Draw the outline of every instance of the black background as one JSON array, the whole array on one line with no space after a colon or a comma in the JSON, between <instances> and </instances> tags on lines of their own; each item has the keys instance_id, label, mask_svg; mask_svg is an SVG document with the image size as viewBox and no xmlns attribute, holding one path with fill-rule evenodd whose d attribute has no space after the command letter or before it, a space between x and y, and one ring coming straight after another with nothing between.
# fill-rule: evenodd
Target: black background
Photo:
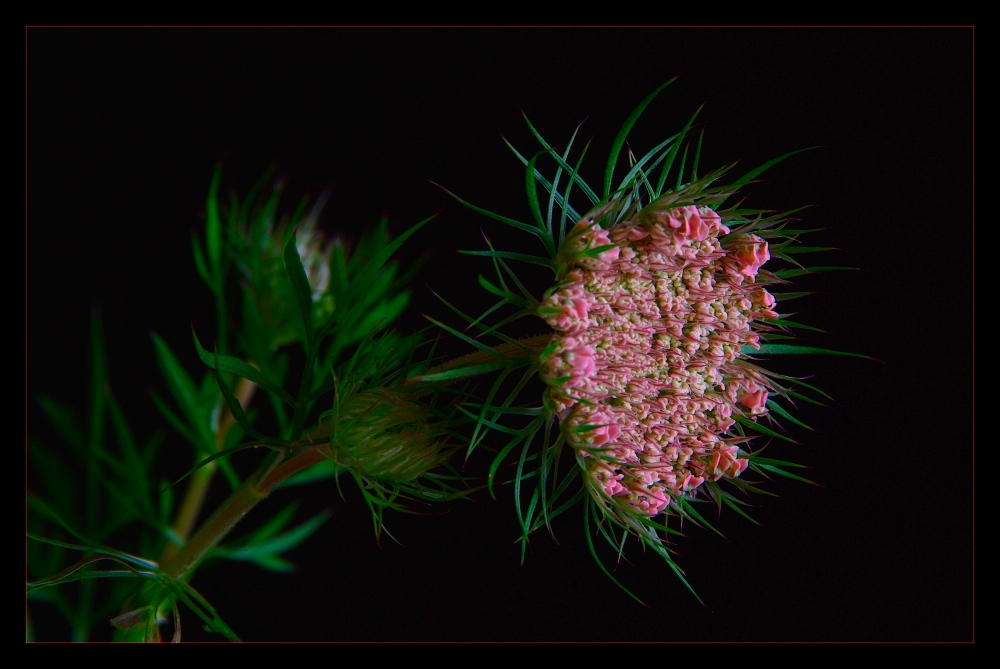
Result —
<instances>
[{"instance_id":1,"label":"black background","mask_svg":"<svg viewBox=\"0 0 1000 669\"><path fill-rule=\"evenodd\" d=\"M289 193L331 187L323 227L351 235L387 214L398 231L444 208L442 214L414 238L405 258L429 254L406 327L419 325L419 313L449 317L423 285L466 307L484 299L473 279L490 268L453 250L482 247L484 230L503 248L534 251L530 239L462 208L427 181L432 179L477 205L523 220L527 215L522 168L499 135L527 153L535 150L519 109L558 147L582 120L595 182L614 135L633 107L660 83L681 74L644 114L631 137L641 152L677 131L700 104L706 136L701 165L710 168L736 160L746 169L794 148L823 146L780 164L748 190L750 205L772 209L816 205L802 216L810 227L825 228L811 241L843 249L826 260L862 269L805 278L799 285L818 294L795 303L798 319L826 330L810 336L809 344L869 354L880 361L804 357L782 362L836 398L831 408L803 407L799 415L816 430L798 435L801 446L774 446L775 455L806 463L821 488L776 480L777 498L757 498L756 526L730 513L717 523L725 538L695 528L677 542L678 562L707 605L693 599L661 560L632 546L616 574L650 606L638 606L604 577L587 552L579 512L568 512L556 525L558 543L539 533L521 567L511 495L448 506L446 514L428 517L390 516L387 526L403 547L386 538L377 546L365 508L324 485L307 491L300 517L331 507L335 513L313 538L291 553L297 572L279 576L238 564L206 566L193 583L247 641L848 641L952 642L973 640L973 31L969 28L31 28L27 30L27 432L51 440L35 413L35 393L45 391L84 412L88 313L100 304L109 345L111 382L142 438L158 426L147 391L162 391L148 331L162 333L193 371L189 323L211 329L211 302L196 276L190 250L216 160L224 159L224 187L245 192L271 164L290 174ZM187 446L172 435L164 448L168 468L188 466ZM184 633L190 641L211 640L189 615ZM64 639L60 627L38 628L40 640Z\"/></svg>"}]
</instances>

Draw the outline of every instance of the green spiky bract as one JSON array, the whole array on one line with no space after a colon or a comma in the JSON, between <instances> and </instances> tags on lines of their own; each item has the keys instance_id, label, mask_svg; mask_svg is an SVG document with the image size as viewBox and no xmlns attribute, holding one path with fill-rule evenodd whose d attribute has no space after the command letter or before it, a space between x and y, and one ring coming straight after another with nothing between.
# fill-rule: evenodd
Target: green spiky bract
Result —
<instances>
[{"instance_id":1,"label":"green spiky bract","mask_svg":"<svg viewBox=\"0 0 1000 669\"><path fill-rule=\"evenodd\" d=\"M639 156L626 144L631 130L648 106L673 80L653 90L630 114L613 141L600 188L591 187L580 174L589 143L577 151L579 126L560 150L545 140L524 113L524 120L541 150L524 154L504 140L525 169L524 184L531 218L525 221L486 210L443 188L447 194L469 209L533 237L534 248L470 250L463 252L490 260L494 276L478 280L494 301L479 314L468 314L444 302L462 320L464 329L433 322L478 351L448 370L453 377L496 372L496 380L478 405L468 411L475 423L468 449L477 449L490 431L503 436L489 471L490 489L501 483L511 485L521 532L522 560L531 534L544 527L552 534L552 520L582 502L589 550L606 575L633 597L604 564L593 539L599 536L619 559L630 536L661 556L694 595L672 553L672 537L680 531L666 520L712 528L701 509L706 503L749 517L744 509L748 493L765 493L746 471L741 478L707 481L692 495L675 496L663 516L638 516L613 500L587 494L580 480L583 465L578 452L575 459L551 409L523 391L552 347L545 336L519 341L503 332L512 322L545 316L540 307L544 296L527 288L515 268L517 263L548 268L556 285L572 259L565 256L564 243L576 222L586 219L608 229L637 215L690 205L706 205L718 213L732 232L719 240L724 245L737 235L752 233L768 241L774 259L786 261L790 268L767 274L769 283L783 283L797 275L845 267L803 266L797 256L831 249L802 246L798 238L809 231L793 228L793 216L801 210L773 211L745 208L742 203L727 205L737 193L773 165L809 149L790 151L733 178L734 164L702 174L699 170L702 137L692 132L699 108L680 131ZM746 419L734 425L732 441L742 441L740 456L749 460L748 468L762 478L780 476L807 481L793 472L801 465L762 457L760 451L744 450L753 435L790 441L781 422L808 428L773 397L769 401L768 426ZM744 350L743 357L801 353L855 355L789 343L795 330L815 329L780 317L754 324L763 344L760 350ZM799 400L818 404L823 392L798 380L760 370L768 376L779 398L790 406ZM597 256L607 246L584 251Z\"/></svg>"}]
</instances>

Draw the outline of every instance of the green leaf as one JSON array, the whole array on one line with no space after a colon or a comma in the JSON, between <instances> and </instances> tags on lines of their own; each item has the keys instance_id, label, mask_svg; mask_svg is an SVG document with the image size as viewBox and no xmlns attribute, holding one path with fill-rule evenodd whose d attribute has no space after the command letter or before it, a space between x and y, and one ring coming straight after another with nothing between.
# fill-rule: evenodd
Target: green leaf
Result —
<instances>
[{"instance_id":1,"label":"green leaf","mask_svg":"<svg viewBox=\"0 0 1000 669\"><path fill-rule=\"evenodd\" d=\"M628 117L620 130L613 143L606 168L603 189L603 199L607 200L610 195L613 173L620 153L629 133L636 122L645 109L660 92L679 78L675 77L658 87L641 101Z\"/></svg>"},{"instance_id":2,"label":"green leaf","mask_svg":"<svg viewBox=\"0 0 1000 669\"><path fill-rule=\"evenodd\" d=\"M242 547L251 544L257 544L270 539L278 535L291 521L299 507L299 501L294 501L283 508L260 527L255 530L249 535L235 543Z\"/></svg>"},{"instance_id":3,"label":"green leaf","mask_svg":"<svg viewBox=\"0 0 1000 669\"><path fill-rule=\"evenodd\" d=\"M81 533L68 521L62 515L41 499L29 492L27 499L29 511L42 516L56 523L64 530L79 541L93 547L93 542ZM72 548L74 546L65 546L54 540L37 537L37 540L54 545L58 545L64 547Z\"/></svg>"},{"instance_id":4,"label":"green leaf","mask_svg":"<svg viewBox=\"0 0 1000 669\"><path fill-rule=\"evenodd\" d=\"M770 411L772 411L783 417L791 422L804 428L811 430L813 429L793 416L789 413L775 401L768 399L766 404Z\"/></svg>"},{"instance_id":5,"label":"green leaf","mask_svg":"<svg viewBox=\"0 0 1000 669\"><path fill-rule=\"evenodd\" d=\"M550 257L555 258L556 253L555 244L551 229L546 227L542 214L538 197L537 188L535 177L535 164L539 156L544 155L547 151L541 151L532 156L527 165L525 173L525 185L530 209L535 219L536 224L539 230L538 234L542 241L544 246L549 253Z\"/></svg>"},{"instance_id":6,"label":"green leaf","mask_svg":"<svg viewBox=\"0 0 1000 669\"><path fill-rule=\"evenodd\" d=\"M175 505L175 497L174 490L169 486L169 482L160 479L158 489L160 490L159 499L159 513L161 518L168 522L173 516Z\"/></svg>"},{"instance_id":7,"label":"green leaf","mask_svg":"<svg viewBox=\"0 0 1000 669\"><path fill-rule=\"evenodd\" d=\"M541 236L540 230L535 227L510 218L499 215L474 205L464 200L442 186L433 182L430 182L442 190L451 197L468 208L500 222L536 235Z\"/></svg>"},{"instance_id":8,"label":"green leaf","mask_svg":"<svg viewBox=\"0 0 1000 669\"><path fill-rule=\"evenodd\" d=\"M760 349L756 351L752 346L744 346L741 351L741 355L746 354L776 355L795 354L810 354L843 356L874 360L872 357L861 354L815 347L783 344L761 344Z\"/></svg>"},{"instance_id":9,"label":"green leaf","mask_svg":"<svg viewBox=\"0 0 1000 669\"><path fill-rule=\"evenodd\" d=\"M790 157L803 152L820 148L819 146L814 146L795 150L781 155L764 163L753 169L734 181L731 185L734 189L749 182L757 176L778 163L783 161ZM729 197L725 197L719 201L720 206Z\"/></svg>"},{"instance_id":10,"label":"green leaf","mask_svg":"<svg viewBox=\"0 0 1000 669\"><path fill-rule=\"evenodd\" d=\"M127 475L123 478L131 485L130 497L137 506L136 512L150 515L154 515L151 503L152 497L148 482L148 473L141 457L131 430L120 406L108 389L107 397L112 423L122 454L122 461L126 467Z\"/></svg>"},{"instance_id":11,"label":"green leaf","mask_svg":"<svg viewBox=\"0 0 1000 669\"><path fill-rule=\"evenodd\" d=\"M718 499L726 506L747 520L757 525L761 524L748 514L741 508L741 504L725 491L719 490L719 495Z\"/></svg>"},{"instance_id":12,"label":"green leaf","mask_svg":"<svg viewBox=\"0 0 1000 669\"><path fill-rule=\"evenodd\" d=\"M775 293L774 297L783 304L791 300L816 294L812 291L792 291L790 292L785 292Z\"/></svg>"},{"instance_id":13,"label":"green leaf","mask_svg":"<svg viewBox=\"0 0 1000 669\"><path fill-rule=\"evenodd\" d=\"M856 270L857 268L841 266L816 266L818 267L797 268L793 268L778 270L772 273L777 277L784 279L821 272L847 270Z\"/></svg>"},{"instance_id":14,"label":"green leaf","mask_svg":"<svg viewBox=\"0 0 1000 669\"><path fill-rule=\"evenodd\" d=\"M218 370L218 355L216 352L216 376L217 382L227 406L234 419L243 430L247 434L251 436L255 439L263 439L262 435L256 430L249 420L238 398L236 398L228 383L223 376Z\"/></svg>"},{"instance_id":15,"label":"green leaf","mask_svg":"<svg viewBox=\"0 0 1000 669\"><path fill-rule=\"evenodd\" d=\"M773 473L788 478L813 485L818 485L817 483L804 477L793 474L775 466L758 463L751 459L751 464L757 469Z\"/></svg>"},{"instance_id":16,"label":"green leaf","mask_svg":"<svg viewBox=\"0 0 1000 669\"><path fill-rule=\"evenodd\" d=\"M662 150L673 143L674 147L680 145L677 141L678 134L663 141L652 149L643 157L635 161L629 172L626 174L616 192L620 193L633 188L641 182L645 187L647 193L654 199L659 194L659 190L654 190L654 186L648 181L647 175L657 167L670 153ZM662 155L658 155L662 151Z\"/></svg>"},{"instance_id":17,"label":"green leaf","mask_svg":"<svg viewBox=\"0 0 1000 669\"><path fill-rule=\"evenodd\" d=\"M276 555L259 555L250 559L253 563L265 570L278 573L290 573L294 571L295 567L294 563L287 559Z\"/></svg>"},{"instance_id":18,"label":"green leaf","mask_svg":"<svg viewBox=\"0 0 1000 669\"><path fill-rule=\"evenodd\" d=\"M733 416L737 422L759 433L783 440L788 442L797 444L798 442L787 436L763 426L759 423L734 414Z\"/></svg>"},{"instance_id":19,"label":"green leaf","mask_svg":"<svg viewBox=\"0 0 1000 669\"><path fill-rule=\"evenodd\" d=\"M27 592L31 593L39 589L76 581L105 578L157 578L155 564L144 560L142 565L137 567L134 563L136 559L132 555L125 558L119 557L120 553L103 550L94 555L85 556L69 567L51 577L27 584ZM107 571L99 570L81 571L84 567L101 560L110 560L122 566L123 570L119 571ZM50 541L30 534L28 538L83 551L82 547Z\"/></svg>"},{"instance_id":20,"label":"green leaf","mask_svg":"<svg viewBox=\"0 0 1000 669\"><path fill-rule=\"evenodd\" d=\"M778 467L807 468L806 465L793 462L755 456L751 456L750 461L756 464L773 466Z\"/></svg>"},{"instance_id":21,"label":"green leaf","mask_svg":"<svg viewBox=\"0 0 1000 669\"><path fill-rule=\"evenodd\" d=\"M170 425L186 440L192 444L201 451L206 451L211 450L208 443L197 434L191 431L188 425L169 407L164 399L153 392L151 395L154 404Z\"/></svg>"},{"instance_id":22,"label":"green leaf","mask_svg":"<svg viewBox=\"0 0 1000 669\"><path fill-rule=\"evenodd\" d=\"M221 221L218 206L218 191L221 178L222 167L220 162L216 167L212 178L206 203L206 243L209 259L212 265L212 269L217 271L221 255Z\"/></svg>"},{"instance_id":23,"label":"green leaf","mask_svg":"<svg viewBox=\"0 0 1000 669\"><path fill-rule=\"evenodd\" d=\"M311 483L336 477L345 470L331 460L325 460L311 466L306 469L291 476L280 483L277 487L289 487Z\"/></svg>"},{"instance_id":24,"label":"green leaf","mask_svg":"<svg viewBox=\"0 0 1000 669\"><path fill-rule=\"evenodd\" d=\"M436 213L411 226L398 236L387 243L380 241L378 245L378 251L365 265L365 271L359 274L355 281L360 281L363 287L369 276L373 277L378 274L382 273L385 265L391 257L405 242L409 238L429 222L439 215Z\"/></svg>"},{"instance_id":25,"label":"green leaf","mask_svg":"<svg viewBox=\"0 0 1000 669\"><path fill-rule=\"evenodd\" d=\"M191 468L182 475L167 486L168 488L176 485L185 480L201 468L211 463L240 451L261 446L268 446L274 448L283 448L284 444L274 439L263 438L246 442L214 452L200 460Z\"/></svg>"},{"instance_id":26,"label":"green leaf","mask_svg":"<svg viewBox=\"0 0 1000 669\"><path fill-rule=\"evenodd\" d=\"M260 558L280 555L298 546L316 531L333 513L329 510L324 510L303 523L291 529L272 536L265 534L256 534L252 536L246 545L238 548L219 547L212 555L235 560L256 561ZM287 521L287 517L283 517L282 524Z\"/></svg>"},{"instance_id":27,"label":"green leaf","mask_svg":"<svg viewBox=\"0 0 1000 669\"><path fill-rule=\"evenodd\" d=\"M705 519L697 510L690 500L682 496L676 497L671 498L676 504L682 516L691 520L697 525L708 529L721 537L722 533Z\"/></svg>"},{"instance_id":28,"label":"green leaf","mask_svg":"<svg viewBox=\"0 0 1000 669\"><path fill-rule=\"evenodd\" d=\"M351 333L351 339L355 341L374 336L378 331L389 326L397 320L409 303L410 297L409 292L400 292L387 299L380 302L368 310L365 316Z\"/></svg>"},{"instance_id":29,"label":"green leaf","mask_svg":"<svg viewBox=\"0 0 1000 669\"><path fill-rule=\"evenodd\" d=\"M156 332L152 334L157 360L162 373L172 394L186 417L188 427L183 428L175 422L162 400L154 399L163 414L173 423L175 428L188 437L200 450L211 451L214 445L214 437L209 422L214 399L207 403L205 397L180 363L166 342Z\"/></svg>"},{"instance_id":30,"label":"green leaf","mask_svg":"<svg viewBox=\"0 0 1000 669\"><path fill-rule=\"evenodd\" d=\"M512 357L502 354L493 348L446 325L428 316L425 316L430 322L470 345L496 358L508 360Z\"/></svg>"},{"instance_id":31,"label":"green leaf","mask_svg":"<svg viewBox=\"0 0 1000 669\"><path fill-rule=\"evenodd\" d=\"M283 257L285 270L292 287L303 327L303 342L307 350L313 350L315 335L312 325L312 314L313 308L311 287L296 245L296 228L285 243Z\"/></svg>"},{"instance_id":32,"label":"green leaf","mask_svg":"<svg viewBox=\"0 0 1000 669\"><path fill-rule=\"evenodd\" d=\"M604 526L604 518L601 511L593 500L588 498L585 502L584 519L584 524L585 536L589 551L596 564L606 577L612 581L622 592L641 605L646 606L644 602L627 588L617 579L612 575L598 555L594 544L590 527L590 519L593 514L595 525L599 528ZM677 571L672 561L667 562ZM687 584L682 575L681 580Z\"/></svg>"},{"instance_id":33,"label":"green leaf","mask_svg":"<svg viewBox=\"0 0 1000 669\"><path fill-rule=\"evenodd\" d=\"M509 366L507 362L497 362L495 363L487 363L468 366L440 372L436 372L413 377L412 381L417 382L434 382L450 380L485 374Z\"/></svg>"},{"instance_id":34,"label":"green leaf","mask_svg":"<svg viewBox=\"0 0 1000 669\"><path fill-rule=\"evenodd\" d=\"M592 190L579 175L579 170L590 147L589 140L585 145L576 163L570 171L565 191L557 201L563 210L560 219L558 246L566 238L567 228L571 228L581 217L570 204L570 196L575 185L579 184L580 189L587 195L592 198L592 203L597 199ZM580 127L578 125L567 147L565 158L569 157L569 149ZM570 169L567 162L565 166L560 169Z\"/></svg>"},{"instance_id":35,"label":"green leaf","mask_svg":"<svg viewBox=\"0 0 1000 669\"><path fill-rule=\"evenodd\" d=\"M37 468L42 485L38 485L37 490L44 490L50 505L68 518L70 524L77 524L79 520L75 486L77 465L75 461L64 462L67 458L59 457L56 452L49 451L34 439L29 439L29 456L32 466ZM42 518L29 513L28 524L33 527L42 525Z\"/></svg>"},{"instance_id":36,"label":"green leaf","mask_svg":"<svg viewBox=\"0 0 1000 669\"><path fill-rule=\"evenodd\" d=\"M798 399L817 406L825 406L823 403L799 392L785 388L781 390L782 394L793 398ZM818 388L806 383L800 379L795 379L797 384L815 393L832 401L832 397Z\"/></svg>"},{"instance_id":37,"label":"green leaf","mask_svg":"<svg viewBox=\"0 0 1000 669\"><path fill-rule=\"evenodd\" d=\"M807 330L816 332L825 333L825 331L821 329L794 321L789 320L783 317L782 317L774 321L767 321L770 322L774 322L783 327ZM775 296L781 298L781 293ZM769 333L768 338L774 336Z\"/></svg>"},{"instance_id":38,"label":"green leaf","mask_svg":"<svg viewBox=\"0 0 1000 669\"><path fill-rule=\"evenodd\" d=\"M201 344L192 325L192 333L197 352L203 363L213 370L235 374L251 381L279 398L288 404L294 407L298 405L298 401L284 390L264 377L258 369L234 357L221 355L207 351Z\"/></svg>"},{"instance_id":39,"label":"green leaf","mask_svg":"<svg viewBox=\"0 0 1000 669\"><path fill-rule=\"evenodd\" d=\"M81 458L85 457L86 442L83 438L83 431L68 407L47 396L43 395L38 398L39 404L49 421L56 430L61 438L67 442Z\"/></svg>"},{"instance_id":40,"label":"green leaf","mask_svg":"<svg viewBox=\"0 0 1000 669\"><path fill-rule=\"evenodd\" d=\"M589 146L587 145L578 160L576 167L571 166L567 161L569 153L569 149L581 127L582 123L576 128L567 146L566 153L561 157L550 144L546 142L531 122L526 114L522 110L522 116L532 133L543 147L544 149L549 150L561 169L571 172L566 194L556 201L564 208L564 214L573 219L573 223L581 217L569 204L568 196L572 185L579 184L581 189L592 204L597 204L599 200L598 196L583 180L578 177L578 169ZM550 193L554 192L555 184L550 184L540 173L536 172L536 177ZM523 164L527 164L527 160L504 138L505 143Z\"/></svg>"},{"instance_id":41,"label":"green leaf","mask_svg":"<svg viewBox=\"0 0 1000 669\"><path fill-rule=\"evenodd\" d=\"M834 247L818 247L796 246L788 244L782 244L780 245L775 245L775 248L779 249L783 254L788 255L800 253L811 253L831 251L836 251L841 250Z\"/></svg>"},{"instance_id":42,"label":"green leaf","mask_svg":"<svg viewBox=\"0 0 1000 669\"><path fill-rule=\"evenodd\" d=\"M508 291L498 287L493 284L484 277L480 275L478 278L478 283L489 292L519 307L525 308L529 305L525 300L513 294Z\"/></svg>"},{"instance_id":43,"label":"green leaf","mask_svg":"<svg viewBox=\"0 0 1000 669\"><path fill-rule=\"evenodd\" d=\"M207 265L204 254L201 248L197 235L192 234L192 248L196 269L199 275L207 286L214 290L215 285L215 281L213 276Z\"/></svg>"},{"instance_id":44,"label":"green leaf","mask_svg":"<svg viewBox=\"0 0 1000 669\"><path fill-rule=\"evenodd\" d=\"M469 255L506 258L543 266L554 270L555 266L552 260L544 258L540 256L534 256L520 253L491 250L487 251L465 250L459 250L458 253Z\"/></svg>"},{"instance_id":45,"label":"green leaf","mask_svg":"<svg viewBox=\"0 0 1000 669\"><path fill-rule=\"evenodd\" d=\"M206 625L207 630L217 633L232 642L240 642L240 638L229 627L204 597L184 581L171 581L171 588L180 600L199 616Z\"/></svg>"},{"instance_id":46,"label":"green leaf","mask_svg":"<svg viewBox=\"0 0 1000 669\"><path fill-rule=\"evenodd\" d=\"M651 194L654 198L659 197L662 193L671 169L683 142L681 140L687 136L697 116L703 109L704 105L701 105L690 118L685 125L681 132L676 135L677 141L674 142L665 158L660 177L657 183L656 188Z\"/></svg>"}]
</instances>

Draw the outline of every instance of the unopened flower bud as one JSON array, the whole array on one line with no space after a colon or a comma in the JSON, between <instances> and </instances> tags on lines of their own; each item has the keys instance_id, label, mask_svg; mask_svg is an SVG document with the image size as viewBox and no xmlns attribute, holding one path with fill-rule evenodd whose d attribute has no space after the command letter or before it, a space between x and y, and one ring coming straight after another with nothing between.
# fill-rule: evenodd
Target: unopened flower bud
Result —
<instances>
[{"instance_id":1,"label":"unopened flower bud","mask_svg":"<svg viewBox=\"0 0 1000 669\"><path fill-rule=\"evenodd\" d=\"M409 394L382 388L376 388L349 396L340 404L338 413L333 419L330 448L337 462L364 477L397 483L408 483L440 465L448 458L452 450L445 442L439 421L435 420L428 407Z\"/></svg>"}]
</instances>

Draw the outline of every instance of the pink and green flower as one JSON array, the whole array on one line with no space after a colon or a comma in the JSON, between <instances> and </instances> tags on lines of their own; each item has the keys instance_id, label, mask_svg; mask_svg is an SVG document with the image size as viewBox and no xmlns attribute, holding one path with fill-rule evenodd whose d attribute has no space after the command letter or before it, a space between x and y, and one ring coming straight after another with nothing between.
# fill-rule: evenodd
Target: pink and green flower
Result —
<instances>
[{"instance_id":1,"label":"pink and green flower","mask_svg":"<svg viewBox=\"0 0 1000 669\"><path fill-rule=\"evenodd\" d=\"M584 504L587 535L593 555L611 579L592 539L600 535L617 555L625 538L632 536L661 555L684 581L670 548L677 520L710 527L699 509L706 504L748 515L742 508L764 478L777 474L805 481L791 471L801 465L762 457L763 446L770 440L792 441L783 424L803 425L789 413L795 401L816 402L821 392L805 383L768 371L759 361L777 353L849 354L790 343L795 329L809 329L782 316L780 306L789 278L818 269L798 264L795 253L830 250L800 246L792 216L799 210L779 212L726 204L764 170L806 149L786 153L728 182L733 165L699 175L700 141L690 142L695 113L682 130L640 157L625 146L631 127L668 82L646 97L628 118L613 143L600 190L592 187L581 176L582 155L570 160L579 127L561 151L550 145L524 117L542 150L528 158L510 146L526 168L525 178L531 223L490 212L449 194L469 208L534 236L541 243L542 254L493 249L465 252L490 258L497 272L494 281L481 277L479 283L499 300L479 315L457 312L480 336L434 321L477 350L465 367L453 367L428 378L455 378L498 372L479 409L469 451L479 447L488 432L508 434L492 464L490 486L509 481L514 487L524 547L532 533L544 527L553 532L553 520L578 502ZM536 292L528 288L512 265L519 261L550 268L552 283ZM522 318L541 318L550 333L524 340L503 333L506 325ZM545 383L542 398L526 392L535 374ZM552 174L543 174L539 163L554 163ZM501 476L513 464L510 480Z\"/></svg>"}]
</instances>

